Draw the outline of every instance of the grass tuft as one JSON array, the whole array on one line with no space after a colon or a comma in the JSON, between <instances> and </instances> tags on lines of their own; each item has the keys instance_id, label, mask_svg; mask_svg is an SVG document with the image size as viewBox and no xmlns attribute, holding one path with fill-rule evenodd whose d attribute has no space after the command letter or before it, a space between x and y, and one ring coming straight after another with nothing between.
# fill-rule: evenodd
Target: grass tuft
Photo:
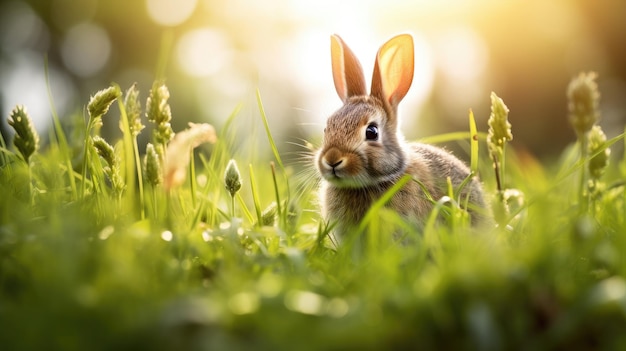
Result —
<instances>
[{"instance_id":1,"label":"grass tuft","mask_svg":"<svg viewBox=\"0 0 626 351\"><path fill-rule=\"evenodd\" d=\"M333 224L322 221L311 184L296 184L298 196L290 196L289 175L298 173L297 166L283 162L257 90L258 123L263 123L273 158L256 158L239 151L237 126L250 127L236 108L217 134L210 125L193 125L175 134L168 121L177 113L169 109L167 88L160 79L154 86L146 107L150 119L160 125L141 162L136 139L141 132L139 92L129 88L123 102L119 100L121 133L119 140L106 140L97 133L104 104L89 106L90 121L74 135L82 135L84 155L69 146L55 113L51 143L40 147L26 162L0 138L0 342L4 349L155 349L323 350L332 349L619 349L626 347L626 260L622 253L626 243L626 161L613 162L610 147L624 139L624 133L607 141L602 131L591 124L588 141L575 140L559 160L545 165L510 146L506 150L506 166L495 171L506 181L498 186L494 177L483 177L485 190L506 208L497 224L471 228L466 211L466 201L448 180L448 193L442 198L429 198L435 207L425 223L408 222L384 205L406 182L421 182L406 176L370 208L359 228L338 243L333 236ZM470 113L468 131L428 137L428 142L469 141L470 171L483 175L493 172L494 159L485 134ZM596 115L595 102L586 95L587 107L574 109ZM498 147L497 162L504 165L504 137ZM249 180L238 171L236 163L249 165ZM83 173L75 172L71 161L83 158ZM208 148L195 148L201 141L215 142ZM585 185L580 187L579 173L586 172ZM165 187L164 172L173 183ZM121 89L111 86L117 98ZM255 145L263 141L246 139Z\"/></svg>"}]
</instances>

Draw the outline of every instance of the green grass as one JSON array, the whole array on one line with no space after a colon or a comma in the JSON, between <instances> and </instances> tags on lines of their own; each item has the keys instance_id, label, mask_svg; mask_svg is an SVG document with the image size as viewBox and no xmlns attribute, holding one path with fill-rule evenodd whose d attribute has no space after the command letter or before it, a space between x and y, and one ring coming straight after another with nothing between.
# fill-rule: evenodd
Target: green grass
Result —
<instances>
[{"instance_id":1,"label":"green grass","mask_svg":"<svg viewBox=\"0 0 626 351\"><path fill-rule=\"evenodd\" d=\"M258 110L253 129L262 125L267 137L249 140L249 135L237 135L237 126L250 124L235 110L213 145L198 148L182 185L166 190L163 183L151 184L137 162L138 152L123 103L119 103L125 133L113 142L119 170L127 182L123 193L117 193L104 170L111 165L88 147L94 131L80 130L86 142L82 149L73 148L55 116L54 139L25 162L10 141L0 140L0 344L4 350L216 349L221 350L463 349L482 350L517 349L617 349L626 347L626 260L623 253L626 246L626 162L615 159L595 185L584 210L580 205L580 174L592 156L579 160L577 146L565 151L562 160L546 167L507 148L505 194L497 194L492 164L481 129L471 118L471 132L439 137L471 145L471 165L482 177L490 199L502 210L500 224L478 229L469 227L457 201L444 202L434 198L437 210L446 220L432 220L420 231L384 207L384 199L375 205L360 230L338 245L328 236L331 226L320 220L313 190L312 184L299 185L292 180L295 166L283 162L258 94ZM232 197L224 185L225 168L231 158L239 165L242 189ZM244 139L253 145L268 145L267 159L242 150L240 143ZM596 152L624 139L621 134ZM392 236L400 229L405 235L399 242ZM120 123L107 115L102 123Z\"/></svg>"}]
</instances>

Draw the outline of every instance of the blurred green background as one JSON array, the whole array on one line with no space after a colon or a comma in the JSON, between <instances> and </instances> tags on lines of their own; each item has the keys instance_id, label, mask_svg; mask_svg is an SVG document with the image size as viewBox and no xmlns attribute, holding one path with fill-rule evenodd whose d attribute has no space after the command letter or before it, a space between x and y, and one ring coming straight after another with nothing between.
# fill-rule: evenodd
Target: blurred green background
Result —
<instances>
[{"instance_id":1,"label":"blurred green background","mask_svg":"<svg viewBox=\"0 0 626 351\"><path fill-rule=\"evenodd\" d=\"M289 142L320 139L325 118L341 104L335 93L330 70L329 34L339 33L361 59L369 80L376 50L383 41L400 31L414 34L416 45L416 73L413 85L401 107L403 133L410 139L451 131L467 130L467 111L472 108L483 132L489 115L489 92L494 91L508 104L515 137L514 146L543 158L556 155L575 138L567 123L566 85L580 71L597 71L600 78L602 125L609 137L622 133L626 108L626 52L624 44L626 2L617 0L490 1L486 0L409 1L397 0L302 1L210 0L7 0L0 2L0 85L1 131L8 134L7 117L15 104L25 104L41 133L49 126L51 113L45 84L44 57L48 55L52 96L61 117L81 113L89 95L115 81L125 89L137 81L145 99L160 61L166 60L165 78L170 90L175 132L185 127L187 121L213 123L218 129L238 103L244 103L243 114L257 114L254 90L259 89L280 150L290 150ZM111 122L106 133L118 133Z\"/></svg>"}]
</instances>

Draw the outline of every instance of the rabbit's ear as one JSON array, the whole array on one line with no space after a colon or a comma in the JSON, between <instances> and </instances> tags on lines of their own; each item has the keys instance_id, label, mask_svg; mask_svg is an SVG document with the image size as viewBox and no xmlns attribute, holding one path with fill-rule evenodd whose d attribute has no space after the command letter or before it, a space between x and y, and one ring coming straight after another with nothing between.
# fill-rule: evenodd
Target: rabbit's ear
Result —
<instances>
[{"instance_id":1,"label":"rabbit's ear","mask_svg":"<svg viewBox=\"0 0 626 351\"><path fill-rule=\"evenodd\" d=\"M407 93L412 83L414 71L414 49L412 36L408 34L401 34L391 39L381 46L377 54L372 82L371 94L379 98L386 103L389 103L394 110Z\"/></svg>"},{"instance_id":2,"label":"rabbit's ear","mask_svg":"<svg viewBox=\"0 0 626 351\"><path fill-rule=\"evenodd\" d=\"M345 102L350 97L360 95L366 95L366 86L363 71L359 61L354 54L338 35L331 35L331 53L333 77L336 90L341 100Z\"/></svg>"}]
</instances>

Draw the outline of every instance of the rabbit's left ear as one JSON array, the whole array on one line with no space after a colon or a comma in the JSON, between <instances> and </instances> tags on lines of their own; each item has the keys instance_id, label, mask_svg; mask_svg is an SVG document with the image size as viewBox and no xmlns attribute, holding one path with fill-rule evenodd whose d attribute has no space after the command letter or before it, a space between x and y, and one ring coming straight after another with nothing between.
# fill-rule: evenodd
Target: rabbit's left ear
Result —
<instances>
[{"instance_id":1,"label":"rabbit's left ear","mask_svg":"<svg viewBox=\"0 0 626 351\"><path fill-rule=\"evenodd\" d=\"M331 53L333 78L336 90L339 96L344 103L352 96L366 95L366 86L363 71L360 63L354 54L341 38L336 34L331 36Z\"/></svg>"},{"instance_id":2,"label":"rabbit's left ear","mask_svg":"<svg viewBox=\"0 0 626 351\"><path fill-rule=\"evenodd\" d=\"M376 96L384 102L389 104L394 110L407 93L412 83L414 72L414 49L412 36L408 34L401 34L391 39L381 46L378 52L376 59L372 81L371 95Z\"/></svg>"}]
</instances>

